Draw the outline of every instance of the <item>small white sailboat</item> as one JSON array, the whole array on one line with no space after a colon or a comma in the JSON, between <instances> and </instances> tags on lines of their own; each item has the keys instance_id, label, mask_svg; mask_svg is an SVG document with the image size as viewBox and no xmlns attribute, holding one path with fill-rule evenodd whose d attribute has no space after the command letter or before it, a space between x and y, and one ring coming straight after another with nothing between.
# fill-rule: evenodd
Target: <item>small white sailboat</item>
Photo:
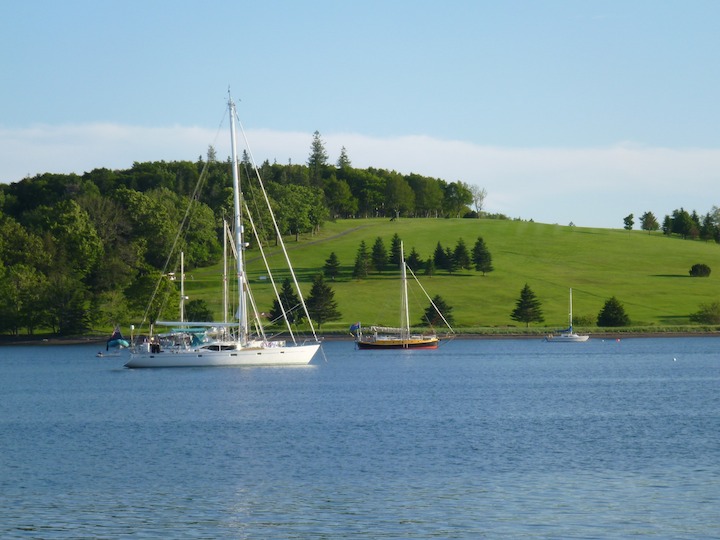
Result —
<instances>
[{"instance_id":1,"label":"small white sailboat","mask_svg":"<svg viewBox=\"0 0 720 540\"><path fill-rule=\"evenodd\" d=\"M154 336L151 325L150 335L141 343L134 345L129 361L124 365L129 368L230 366L284 366L309 364L321 346L303 300L302 304L314 339L300 344L287 323L292 342L268 339L264 333L250 289L245 268L244 250L246 246L244 235L238 166L235 119L236 111L234 102L228 97L230 120L234 206L234 227L233 244L236 263L237 287L237 322L184 322L183 311L184 291L181 290L180 321L158 321L154 324L171 328L166 334ZM271 208L268 203L268 211L275 226L278 239L300 298L300 291ZM257 331L251 336L250 305L255 315L254 324ZM267 200L261 177L257 174L261 189ZM258 245L263 256L262 244L258 241ZM228 308L224 301L226 320ZM247 216L254 228L252 218Z\"/></svg>"},{"instance_id":2,"label":"small white sailboat","mask_svg":"<svg viewBox=\"0 0 720 540\"><path fill-rule=\"evenodd\" d=\"M572 300L572 288L570 288L569 305L569 327L566 329L558 331L557 333L546 336L546 341L553 342L584 342L589 339L589 335L579 335L573 331Z\"/></svg>"},{"instance_id":3,"label":"small white sailboat","mask_svg":"<svg viewBox=\"0 0 720 540\"><path fill-rule=\"evenodd\" d=\"M436 349L441 341L435 333L412 333L410 328L407 283L407 267L404 257L403 244L401 241L400 245L402 293L401 298L401 314L400 327L396 328L391 327L371 326L368 333L363 333L362 328L359 323L351 327L351 331L355 336L355 342L358 349L370 350L385 349ZM428 298L450 330L450 326L427 294L425 294Z\"/></svg>"}]
</instances>

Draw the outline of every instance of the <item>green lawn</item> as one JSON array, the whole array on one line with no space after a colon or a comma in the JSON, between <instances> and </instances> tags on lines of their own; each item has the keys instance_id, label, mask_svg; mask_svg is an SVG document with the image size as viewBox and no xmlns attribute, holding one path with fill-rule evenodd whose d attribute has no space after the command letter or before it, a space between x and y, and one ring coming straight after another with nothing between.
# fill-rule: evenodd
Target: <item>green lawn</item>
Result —
<instances>
[{"instance_id":1,"label":"green lawn","mask_svg":"<svg viewBox=\"0 0 720 540\"><path fill-rule=\"evenodd\" d=\"M470 251L478 236L482 236L493 258L494 271L484 276L472 270L451 275L439 270L434 277L419 275L420 281L431 296L438 294L453 308L456 330L519 327L509 316L526 282L542 303L546 323L530 325L538 329L561 327L567 323L568 291L572 286L575 319L588 318L594 320L607 299L615 295L622 303L634 326L659 327L688 325L688 315L698 310L700 304L720 299L720 246L714 243L668 238L659 233L610 229L592 229L514 221L456 219L366 219L329 222L317 236L286 240L290 255L305 295L309 291L313 275L321 271L325 260L333 250L342 264L342 278L331 283L343 319L323 326L323 331L343 331L352 323L397 325L399 321L400 288L398 271L375 275L363 281L352 280L351 274L359 244L363 239L370 250L376 238L381 237L389 251L393 234L397 233L404 242L406 256L415 248L424 260L432 255L438 241L445 247L454 248L458 239L462 237ZM192 298L203 298L219 314L221 307L213 289L219 287L221 270L219 266L187 272L193 277L186 282L186 293ZM259 310L270 310L273 295L255 248L248 251L249 273ZM418 287L410 287L411 321L417 323L428 302ZM688 271L694 263L705 263L714 271L709 278L690 278ZM276 250L271 250L273 265L282 261ZM286 271L275 278L280 282Z\"/></svg>"}]
</instances>

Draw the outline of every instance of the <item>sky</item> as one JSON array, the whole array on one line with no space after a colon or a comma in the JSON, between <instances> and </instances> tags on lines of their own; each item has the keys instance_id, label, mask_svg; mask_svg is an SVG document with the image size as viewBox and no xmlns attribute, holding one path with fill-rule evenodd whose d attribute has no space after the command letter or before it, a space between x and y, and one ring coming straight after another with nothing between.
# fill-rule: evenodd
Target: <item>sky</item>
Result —
<instances>
[{"instance_id":1,"label":"sky","mask_svg":"<svg viewBox=\"0 0 720 540\"><path fill-rule=\"evenodd\" d=\"M230 154L226 102L230 89L255 162L307 163L314 131L319 132L333 164L344 147L354 168L375 167L477 185L487 191L483 210L529 221L622 229L624 217L651 212L659 219L679 208L704 214L720 203L720 2L713 0L304 0L200 0L0 0L0 183L11 183L45 172L82 174L96 168L125 169L144 161L197 160L212 145L221 159Z\"/></svg>"}]
</instances>

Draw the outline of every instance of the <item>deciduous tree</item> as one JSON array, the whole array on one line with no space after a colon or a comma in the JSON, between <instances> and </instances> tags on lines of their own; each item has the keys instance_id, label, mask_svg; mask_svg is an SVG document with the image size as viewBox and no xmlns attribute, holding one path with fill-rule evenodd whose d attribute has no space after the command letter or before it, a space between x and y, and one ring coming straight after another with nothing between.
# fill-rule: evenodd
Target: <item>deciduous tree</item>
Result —
<instances>
[{"instance_id":1,"label":"deciduous tree","mask_svg":"<svg viewBox=\"0 0 720 540\"><path fill-rule=\"evenodd\" d=\"M690 321L695 323L716 325L720 324L720 302L716 301L705 304L700 304L700 308L699 311L690 315Z\"/></svg>"}]
</instances>

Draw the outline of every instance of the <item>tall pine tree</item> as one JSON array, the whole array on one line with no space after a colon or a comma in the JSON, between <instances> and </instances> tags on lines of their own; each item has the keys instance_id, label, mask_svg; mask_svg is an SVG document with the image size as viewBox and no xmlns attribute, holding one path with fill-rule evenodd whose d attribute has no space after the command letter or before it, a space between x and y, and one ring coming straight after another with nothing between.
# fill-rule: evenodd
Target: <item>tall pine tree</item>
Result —
<instances>
[{"instance_id":1,"label":"tall pine tree","mask_svg":"<svg viewBox=\"0 0 720 540\"><path fill-rule=\"evenodd\" d=\"M516 303L516 307L511 314L511 318L516 321L526 323L526 327L529 327L529 322L543 322L544 319L541 308L541 303L533 292L526 283L522 290L519 298Z\"/></svg>"},{"instance_id":2,"label":"tall pine tree","mask_svg":"<svg viewBox=\"0 0 720 540\"><path fill-rule=\"evenodd\" d=\"M368 276L370 267L370 258L365 241L363 240L360 245L356 257L353 272L353 278L358 279L363 279Z\"/></svg>"},{"instance_id":3,"label":"tall pine tree","mask_svg":"<svg viewBox=\"0 0 720 540\"><path fill-rule=\"evenodd\" d=\"M476 270L482 272L484 276L488 272L493 271L492 261L492 257L482 237L479 236L473 248L472 255L472 261L474 264Z\"/></svg>"},{"instance_id":4,"label":"tall pine tree","mask_svg":"<svg viewBox=\"0 0 720 540\"><path fill-rule=\"evenodd\" d=\"M303 310L301 308L301 302L292 285L290 278L285 278L279 293L280 301L276 298L270 311L269 315L272 323L277 323L284 324L283 313L285 309L288 321L292 324L300 323L305 318Z\"/></svg>"},{"instance_id":5,"label":"tall pine tree","mask_svg":"<svg viewBox=\"0 0 720 540\"><path fill-rule=\"evenodd\" d=\"M341 314L337 308L337 303L334 298L334 292L330 286L324 282L323 274L318 274L314 279L310 294L307 300L307 306L311 319L317 323L319 330L323 323L330 321L341 319Z\"/></svg>"},{"instance_id":6,"label":"tall pine tree","mask_svg":"<svg viewBox=\"0 0 720 540\"><path fill-rule=\"evenodd\" d=\"M334 281L337 276L338 278L339 272L340 264L337 256L335 252L331 252L329 258L325 260L325 264L323 270L324 275L332 281Z\"/></svg>"},{"instance_id":7,"label":"tall pine tree","mask_svg":"<svg viewBox=\"0 0 720 540\"><path fill-rule=\"evenodd\" d=\"M387 252L385 248L384 243L381 237L377 237L377 238L372 248L371 256L372 266L377 272L382 272L385 268L387 266L388 258Z\"/></svg>"}]
</instances>

